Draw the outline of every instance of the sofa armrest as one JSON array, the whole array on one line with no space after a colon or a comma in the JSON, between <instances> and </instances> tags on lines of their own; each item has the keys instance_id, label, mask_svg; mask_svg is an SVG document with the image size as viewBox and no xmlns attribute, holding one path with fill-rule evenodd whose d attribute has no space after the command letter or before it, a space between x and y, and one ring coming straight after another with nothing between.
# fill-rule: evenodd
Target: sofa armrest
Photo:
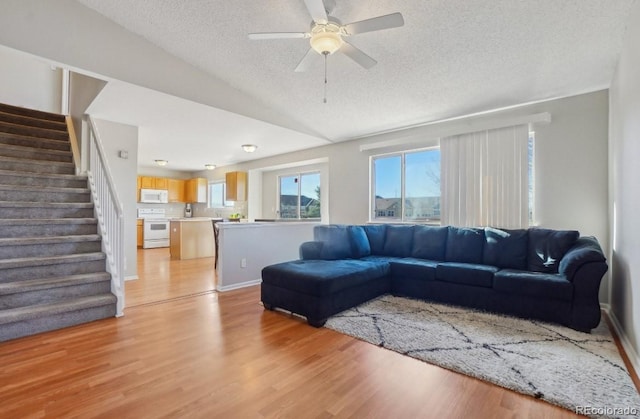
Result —
<instances>
[{"instance_id":1,"label":"sofa armrest","mask_svg":"<svg viewBox=\"0 0 640 419\"><path fill-rule=\"evenodd\" d=\"M577 271L584 265L591 263L603 263L606 267L606 259L602 250L597 240L593 237L580 237L572 247L567 252L561 260L559 264L559 273L565 275L568 280L573 282Z\"/></svg>"},{"instance_id":2,"label":"sofa armrest","mask_svg":"<svg viewBox=\"0 0 640 419\"><path fill-rule=\"evenodd\" d=\"M315 259L316 260L321 259L321 253L323 245L323 242L319 241L308 241L310 242L305 242L300 245L299 251L300 255L300 259L307 260L311 260Z\"/></svg>"}]
</instances>

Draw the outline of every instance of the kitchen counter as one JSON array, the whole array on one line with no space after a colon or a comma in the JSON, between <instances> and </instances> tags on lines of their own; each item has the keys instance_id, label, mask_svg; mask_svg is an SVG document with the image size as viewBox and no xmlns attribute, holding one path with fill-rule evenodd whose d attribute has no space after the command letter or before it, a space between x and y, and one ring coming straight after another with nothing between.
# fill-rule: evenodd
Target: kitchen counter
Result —
<instances>
[{"instance_id":1,"label":"kitchen counter","mask_svg":"<svg viewBox=\"0 0 640 419\"><path fill-rule=\"evenodd\" d=\"M191 259L215 256L215 247L213 225L213 219L204 217L197 217L193 218L170 219L170 247L171 259Z\"/></svg>"}]
</instances>

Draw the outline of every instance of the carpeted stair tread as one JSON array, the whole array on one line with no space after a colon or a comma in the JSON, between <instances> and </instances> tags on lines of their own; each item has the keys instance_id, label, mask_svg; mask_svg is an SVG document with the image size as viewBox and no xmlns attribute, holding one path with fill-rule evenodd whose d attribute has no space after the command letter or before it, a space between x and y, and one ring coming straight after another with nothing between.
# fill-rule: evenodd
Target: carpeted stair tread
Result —
<instances>
[{"instance_id":1,"label":"carpeted stair tread","mask_svg":"<svg viewBox=\"0 0 640 419\"><path fill-rule=\"evenodd\" d=\"M0 184L0 191L4 190L7 191L15 191L31 192L52 193L52 192L59 193L65 193L69 194L73 193L80 194L86 194L90 193L90 188L72 188L62 187L40 186L18 186L14 185Z\"/></svg>"},{"instance_id":2,"label":"carpeted stair tread","mask_svg":"<svg viewBox=\"0 0 640 419\"><path fill-rule=\"evenodd\" d=\"M55 121L29 116L12 113L4 112L0 108L0 121L11 123L19 125L43 128L61 131L67 131L66 121L63 120L59 121Z\"/></svg>"},{"instance_id":3,"label":"carpeted stair tread","mask_svg":"<svg viewBox=\"0 0 640 419\"><path fill-rule=\"evenodd\" d=\"M10 201L0 201L0 208L84 208L89 209L93 208L93 203L89 202L32 202Z\"/></svg>"},{"instance_id":4,"label":"carpeted stair tread","mask_svg":"<svg viewBox=\"0 0 640 419\"><path fill-rule=\"evenodd\" d=\"M100 295L75 298L63 300L59 302L4 310L0 310L0 325L39 318L47 316L51 316L67 312L77 311L88 308L115 304L117 300L115 296L109 293Z\"/></svg>"},{"instance_id":5,"label":"carpeted stair tread","mask_svg":"<svg viewBox=\"0 0 640 419\"><path fill-rule=\"evenodd\" d=\"M69 137L66 131L55 130L51 129L27 126L11 123L0 121L0 131L2 132L27 135L35 137L64 141L69 141Z\"/></svg>"},{"instance_id":6,"label":"carpeted stair tread","mask_svg":"<svg viewBox=\"0 0 640 419\"><path fill-rule=\"evenodd\" d=\"M47 178L65 180L76 180L87 181L89 176L80 174L79 175L73 174L58 174L42 173L38 173L34 172L28 174L29 177L40 178ZM23 173L16 173L15 171L7 170L0 170L0 176L19 176L23 177L26 175Z\"/></svg>"},{"instance_id":7,"label":"carpeted stair tread","mask_svg":"<svg viewBox=\"0 0 640 419\"><path fill-rule=\"evenodd\" d=\"M23 226L46 225L69 225L71 224L76 225L80 224L97 225L97 219L93 218L45 218L43 219L0 219L0 227L13 226Z\"/></svg>"},{"instance_id":8,"label":"carpeted stair tread","mask_svg":"<svg viewBox=\"0 0 640 419\"><path fill-rule=\"evenodd\" d=\"M23 173L27 176L32 173L42 173L65 174L75 174L75 163L69 162L45 161L13 157L0 156L0 170L11 170L19 173Z\"/></svg>"},{"instance_id":9,"label":"carpeted stair tread","mask_svg":"<svg viewBox=\"0 0 640 419\"><path fill-rule=\"evenodd\" d=\"M57 256L37 257L17 258L0 260L0 277L2 274L2 270L27 267L56 265L61 264L85 262L103 260L106 258L105 254L101 252L93 252L91 253L76 254Z\"/></svg>"},{"instance_id":10,"label":"carpeted stair tread","mask_svg":"<svg viewBox=\"0 0 640 419\"><path fill-rule=\"evenodd\" d=\"M53 121L64 122L65 120L65 116L60 114L54 113L38 110L20 107L8 104L0 103L0 112L16 115L26 116L38 119L44 119Z\"/></svg>"},{"instance_id":11,"label":"carpeted stair tread","mask_svg":"<svg viewBox=\"0 0 640 419\"><path fill-rule=\"evenodd\" d=\"M88 179L86 175L61 174L41 173L32 173L19 172L8 170L0 170L0 184L12 185L33 186L71 187L82 188L86 188Z\"/></svg>"},{"instance_id":12,"label":"carpeted stair tread","mask_svg":"<svg viewBox=\"0 0 640 419\"><path fill-rule=\"evenodd\" d=\"M0 132L0 144L15 145L20 145L42 149L52 149L64 151L70 151L71 147L70 142L42 138L19 134Z\"/></svg>"},{"instance_id":13,"label":"carpeted stair tread","mask_svg":"<svg viewBox=\"0 0 640 419\"><path fill-rule=\"evenodd\" d=\"M55 150L50 150L21 145L16 145L0 144L0 155L7 157L30 159L41 161L47 161L70 162L72 161L73 155L71 151Z\"/></svg>"},{"instance_id":14,"label":"carpeted stair tread","mask_svg":"<svg viewBox=\"0 0 640 419\"><path fill-rule=\"evenodd\" d=\"M75 285L86 284L104 281L110 281L111 277L109 273L105 272L96 273L71 275L48 278L41 278L4 283L0 283L0 296L5 295L49 289L61 287L66 287Z\"/></svg>"},{"instance_id":15,"label":"carpeted stair tread","mask_svg":"<svg viewBox=\"0 0 640 419\"><path fill-rule=\"evenodd\" d=\"M0 238L0 247L9 246L24 246L39 245L64 243L92 242L101 240L101 236L97 234L90 234L88 235L71 235L67 236L35 237L11 238Z\"/></svg>"},{"instance_id":16,"label":"carpeted stair tread","mask_svg":"<svg viewBox=\"0 0 640 419\"><path fill-rule=\"evenodd\" d=\"M28 158L14 157L0 156L0 161L3 161L19 163L27 163L35 165L33 172L36 173L40 173L37 167L43 167L53 165L64 167L70 167L75 169L74 163L70 162L45 161L35 160ZM32 171L25 171L25 173L29 173Z\"/></svg>"}]
</instances>

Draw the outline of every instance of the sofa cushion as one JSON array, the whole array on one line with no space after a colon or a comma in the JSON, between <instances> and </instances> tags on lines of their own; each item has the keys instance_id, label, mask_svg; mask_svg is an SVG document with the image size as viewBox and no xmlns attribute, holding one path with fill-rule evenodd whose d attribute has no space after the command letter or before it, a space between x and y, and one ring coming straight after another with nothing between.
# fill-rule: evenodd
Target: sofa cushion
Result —
<instances>
[{"instance_id":1,"label":"sofa cushion","mask_svg":"<svg viewBox=\"0 0 640 419\"><path fill-rule=\"evenodd\" d=\"M556 274L537 273L525 271L505 269L498 272L494 276L494 290L502 292L517 295L522 295L539 298L571 301L573 294L573 287L570 281L568 281L564 275Z\"/></svg>"},{"instance_id":2,"label":"sofa cushion","mask_svg":"<svg viewBox=\"0 0 640 419\"><path fill-rule=\"evenodd\" d=\"M267 266L262 271L262 279L264 283L310 295L323 296L335 293L348 288L360 285L372 280L388 275L390 268L388 263L357 260L296 260Z\"/></svg>"},{"instance_id":3,"label":"sofa cushion","mask_svg":"<svg viewBox=\"0 0 640 419\"><path fill-rule=\"evenodd\" d=\"M368 225L364 226L364 229L369 241L372 255L382 255L384 247L386 234L386 225L382 224L378 225Z\"/></svg>"},{"instance_id":4,"label":"sofa cushion","mask_svg":"<svg viewBox=\"0 0 640 419\"><path fill-rule=\"evenodd\" d=\"M503 230L492 228L485 228L484 233L485 240L483 250L483 264L496 266L502 268L507 268L525 270L527 267L527 251L528 239L527 230L520 229L516 230Z\"/></svg>"},{"instance_id":5,"label":"sofa cushion","mask_svg":"<svg viewBox=\"0 0 640 419\"><path fill-rule=\"evenodd\" d=\"M446 262L456 262L478 264L482 263L484 237L484 233L483 229L455 227L450 226L448 229L445 258Z\"/></svg>"},{"instance_id":6,"label":"sofa cushion","mask_svg":"<svg viewBox=\"0 0 640 419\"><path fill-rule=\"evenodd\" d=\"M352 254L354 258L360 258L368 256L371 254L371 249L368 238L363 227L361 226L348 226L348 229L351 240Z\"/></svg>"},{"instance_id":7,"label":"sofa cushion","mask_svg":"<svg viewBox=\"0 0 640 419\"><path fill-rule=\"evenodd\" d=\"M441 227L417 225L414 226L413 239L413 244L411 253L411 257L415 258L439 261L443 261L445 256L446 243L448 232L448 227Z\"/></svg>"},{"instance_id":8,"label":"sofa cushion","mask_svg":"<svg viewBox=\"0 0 640 419\"><path fill-rule=\"evenodd\" d=\"M388 256L403 257L407 257L411 255L411 251L413 239L413 225L387 225L385 241L382 254Z\"/></svg>"},{"instance_id":9,"label":"sofa cushion","mask_svg":"<svg viewBox=\"0 0 640 419\"><path fill-rule=\"evenodd\" d=\"M353 257L352 255L351 240L349 232L346 225L322 225L314 227L314 240L324 242L320 251L320 258L326 260L344 259Z\"/></svg>"},{"instance_id":10,"label":"sofa cushion","mask_svg":"<svg viewBox=\"0 0 640 419\"><path fill-rule=\"evenodd\" d=\"M548 273L558 273L559 263L567 251L572 247L579 237L579 231L574 231L554 230L538 228L531 228L528 233L528 271Z\"/></svg>"},{"instance_id":11,"label":"sofa cushion","mask_svg":"<svg viewBox=\"0 0 640 419\"><path fill-rule=\"evenodd\" d=\"M472 264L452 262L442 262L437 265L436 272L436 279L441 281L469 285L492 288L493 284L493 279L494 273L498 271L498 268L492 266L477 264Z\"/></svg>"},{"instance_id":12,"label":"sofa cushion","mask_svg":"<svg viewBox=\"0 0 640 419\"><path fill-rule=\"evenodd\" d=\"M422 280L431 281L435 280L438 262L434 261L411 258L404 258L392 260L390 262L391 275L394 281L404 278L408 278L416 280Z\"/></svg>"}]
</instances>

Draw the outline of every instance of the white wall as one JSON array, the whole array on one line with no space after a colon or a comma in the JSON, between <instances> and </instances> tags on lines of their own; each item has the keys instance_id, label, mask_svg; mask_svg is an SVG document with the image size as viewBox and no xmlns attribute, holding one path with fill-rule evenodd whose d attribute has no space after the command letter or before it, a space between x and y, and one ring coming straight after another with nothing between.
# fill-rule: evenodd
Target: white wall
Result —
<instances>
[{"instance_id":1,"label":"white wall","mask_svg":"<svg viewBox=\"0 0 640 419\"><path fill-rule=\"evenodd\" d=\"M640 50L637 43L640 38L640 3L636 3L630 17L624 44L611 86L610 103L611 112L610 149L610 193L612 240L611 310L615 320L622 327L623 338L628 354L634 363L636 371L640 371L640 280L640 195L637 190L640 179L640 70Z\"/></svg>"},{"instance_id":2,"label":"white wall","mask_svg":"<svg viewBox=\"0 0 640 419\"><path fill-rule=\"evenodd\" d=\"M137 277L137 231L136 227L137 171L138 127L102 120L95 120L98 133L102 141L107 161L117 192L118 197L123 206L125 230L124 238L125 244L125 279L132 279ZM127 150L129 159L118 158L118 150Z\"/></svg>"},{"instance_id":3,"label":"white wall","mask_svg":"<svg viewBox=\"0 0 640 419\"><path fill-rule=\"evenodd\" d=\"M63 64L66 68L101 75L108 79L120 80L260 120L269 121L278 125L317 136L318 134L294 120L288 118L239 90L175 57L141 37L130 32L96 12L72 0L3 0L0 16L0 44Z\"/></svg>"},{"instance_id":4,"label":"white wall","mask_svg":"<svg viewBox=\"0 0 640 419\"><path fill-rule=\"evenodd\" d=\"M266 266L299 258L299 247L302 242L313 240L313 228L317 223L306 223L289 222L285 223L219 223L219 252L221 256L218 261L218 282L215 289L223 291L259 283L261 279L261 270Z\"/></svg>"},{"instance_id":5,"label":"white wall","mask_svg":"<svg viewBox=\"0 0 640 419\"><path fill-rule=\"evenodd\" d=\"M9 104L22 107L56 113L61 113L62 83L62 70L52 66L43 60L24 53L0 46L0 103Z\"/></svg>"}]
</instances>

